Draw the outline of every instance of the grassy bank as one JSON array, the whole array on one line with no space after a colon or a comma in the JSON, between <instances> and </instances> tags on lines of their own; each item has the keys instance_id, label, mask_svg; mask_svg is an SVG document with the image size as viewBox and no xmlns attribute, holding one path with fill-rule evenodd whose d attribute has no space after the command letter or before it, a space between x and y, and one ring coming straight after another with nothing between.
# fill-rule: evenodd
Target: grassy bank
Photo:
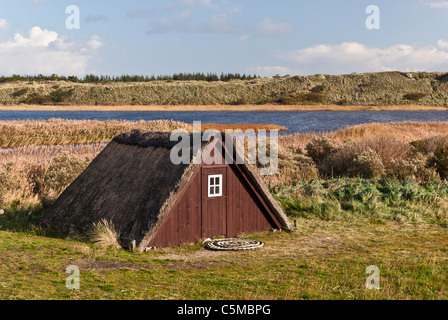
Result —
<instances>
[{"instance_id":1,"label":"grassy bank","mask_svg":"<svg viewBox=\"0 0 448 320\"><path fill-rule=\"evenodd\" d=\"M0 299L7 299L339 299L448 299L447 230L439 227L417 224L390 223L378 224L324 221L312 219L297 219L297 230L291 233L278 232L247 235L265 242L264 247L249 252L218 253L206 251L196 244L144 253L99 249L87 243L71 238L49 238L35 233L23 232L0 231L0 255L3 266L0 270ZM65 287L66 269L71 264L80 268L80 290L70 291ZM380 290L367 290L365 285L367 277L366 268L371 265L379 266L380 273Z\"/></svg>"},{"instance_id":2,"label":"grassy bank","mask_svg":"<svg viewBox=\"0 0 448 320\"><path fill-rule=\"evenodd\" d=\"M43 108L48 105L58 105L67 111L73 106L85 108L111 108L115 106L128 106L123 108L159 108L166 106L183 106L184 110L188 106L200 106L205 109L214 108L213 106L232 106L242 111L248 106L296 106L294 110L306 109L310 106L321 109L326 108L335 109L339 106L358 110L380 106L405 106L401 108L413 108L412 106L448 107L447 78L444 73L411 73L411 78L400 72L387 72L343 75L329 75L295 76L271 79L261 78L246 80L214 81L177 81L123 82L78 83L67 81L17 81L0 83L0 105L11 106L7 108L24 108L19 104L38 105Z\"/></svg>"}]
</instances>

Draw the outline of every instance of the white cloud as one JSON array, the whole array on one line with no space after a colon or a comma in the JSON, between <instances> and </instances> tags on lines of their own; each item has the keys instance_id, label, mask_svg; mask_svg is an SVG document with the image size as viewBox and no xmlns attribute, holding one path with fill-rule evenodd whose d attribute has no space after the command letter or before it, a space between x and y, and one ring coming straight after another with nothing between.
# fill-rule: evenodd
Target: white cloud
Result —
<instances>
[{"instance_id":1,"label":"white cloud","mask_svg":"<svg viewBox=\"0 0 448 320\"><path fill-rule=\"evenodd\" d=\"M243 42L249 39L251 37L247 34L245 34L241 35L240 37L238 37L237 41L239 42Z\"/></svg>"},{"instance_id":2,"label":"white cloud","mask_svg":"<svg viewBox=\"0 0 448 320\"><path fill-rule=\"evenodd\" d=\"M266 77L270 77L278 74L281 75L285 75L290 74L293 72L290 68L282 66L257 66L255 69L255 73L258 75Z\"/></svg>"},{"instance_id":3,"label":"white cloud","mask_svg":"<svg viewBox=\"0 0 448 320\"><path fill-rule=\"evenodd\" d=\"M414 46L403 44L399 44L386 48L372 48L356 42L347 42L336 45L331 45L323 44L299 50L283 53L278 53L278 57L293 64L294 68L303 74L326 73L374 72L395 70L406 71L429 71L444 70L448 69L448 42L439 39L437 46Z\"/></svg>"},{"instance_id":4,"label":"white cloud","mask_svg":"<svg viewBox=\"0 0 448 320\"><path fill-rule=\"evenodd\" d=\"M428 6L432 8L448 8L448 1L441 1L439 2L424 2L424 5Z\"/></svg>"},{"instance_id":5,"label":"white cloud","mask_svg":"<svg viewBox=\"0 0 448 320\"><path fill-rule=\"evenodd\" d=\"M87 43L88 46L91 50L96 51L103 47L104 44L103 43L99 36L95 35L91 37L91 38Z\"/></svg>"},{"instance_id":6,"label":"white cloud","mask_svg":"<svg viewBox=\"0 0 448 320\"><path fill-rule=\"evenodd\" d=\"M437 43L438 47L442 49L448 49L448 41L442 40L438 40Z\"/></svg>"},{"instance_id":7,"label":"white cloud","mask_svg":"<svg viewBox=\"0 0 448 320\"><path fill-rule=\"evenodd\" d=\"M9 28L9 24L6 19L0 18L0 30L5 30Z\"/></svg>"},{"instance_id":8,"label":"white cloud","mask_svg":"<svg viewBox=\"0 0 448 320\"><path fill-rule=\"evenodd\" d=\"M293 27L291 24L280 22L276 22L269 18L266 18L265 20L260 23L256 25L256 31L257 35L264 36L275 36L289 34L293 32Z\"/></svg>"},{"instance_id":9,"label":"white cloud","mask_svg":"<svg viewBox=\"0 0 448 320\"><path fill-rule=\"evenodd\" d=\"M94 51L99 49L102 45L101 40L96 36L92 37L87 44L88 50L77 50L77 45L73 42L67 41L64 37L60 37L55 31L51 31L35 26L29 32L28 38L17 32L12 39L4 42L0 42L0 74L49 74L82 75L86 73L88 62L92 57Z\"/></svg>"}]
</instances>

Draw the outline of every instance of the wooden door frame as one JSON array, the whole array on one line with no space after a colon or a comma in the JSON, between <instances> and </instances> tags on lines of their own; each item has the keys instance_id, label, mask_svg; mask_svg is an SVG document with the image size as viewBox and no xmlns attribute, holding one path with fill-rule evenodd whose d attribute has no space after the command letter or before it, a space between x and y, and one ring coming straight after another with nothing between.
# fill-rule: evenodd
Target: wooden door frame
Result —
<instances>
[{"instance_id":1,"label":"wooden door frame","mask_svg":"<svg viewBox=\"0 0 448 320\"><path fill-rule=\"evenodd\" d=\"M200 192L201 192L201 235L202 238L206 237L204 230L204 221L206 216L204 213L204 203L209 200L212 199L216 200L220 199L225 198L225 216L223 220L225 224L225 236L229 235L228 234L228 219L229 201L228 178L228 174L229 166L225 164L221 165L201 165L200 170L201 188ZM222 196L215 198L209 198L208 196L204 196L204 194L207 194L208 184L204 187L204 181L208 181L208 175L204 173L204 168L205 170L209 169L213 170L214 169L224 169L223 176L223 181L225 181L225 185L221 186L226 189Z\"/></svg>"}]
</instances>

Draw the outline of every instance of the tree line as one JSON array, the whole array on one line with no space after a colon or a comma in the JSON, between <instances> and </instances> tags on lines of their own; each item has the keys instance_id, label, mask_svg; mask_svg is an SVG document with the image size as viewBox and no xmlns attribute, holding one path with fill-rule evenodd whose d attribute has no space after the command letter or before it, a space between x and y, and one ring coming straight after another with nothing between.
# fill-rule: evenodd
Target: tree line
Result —
<instances>
[{"instance_id":1,"label":"tree line","mask_svg":"<svg viewBox=\"0 0 448 320\"><path fill-rule=\"evenodd\" d=\"M225 82L236 79L241 80L250 80L260 78L258 75L249 75L237 73L222 73L219 75L216 73L177 73L172 75L157 75L159 76L151 75L152 76L144 75L128 75L126 74L118 76L100 75L90 74L83 77L73 76L61 76L54 74L49 76L40 74L38 75L22 75L0 76L0 82L31 81L66 81L82 83L120 82L139 82L162 81L206 81L210 82L217 81L221 81Z\"/></svg>"}]
</instances>

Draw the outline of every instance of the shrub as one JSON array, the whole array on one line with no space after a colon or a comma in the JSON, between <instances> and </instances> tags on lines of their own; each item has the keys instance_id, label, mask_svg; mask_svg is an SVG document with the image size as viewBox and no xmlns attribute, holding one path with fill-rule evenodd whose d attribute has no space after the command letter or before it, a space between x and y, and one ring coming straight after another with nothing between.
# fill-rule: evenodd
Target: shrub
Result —
<instances>
[{"instance_id":1,"label":"shrub","mask_svg":"<svg viewBox=\"0 0 448 320\"><path fill-rule=\"evenodd\" d=\"M348 105L349 103L347 99L343 99L339 101L339 105Z\"/></svg>"},{"instance_id":2,"label":"shrub","mask_svg":"<svg viewBox=\"0 0 448 320\"><path fill-rule=\"evenodd\" d=\"M325 87L323 85L320 85L313 87L310 91L314 93L321 93L325 91Z\"/></svg>"},{"instance_id":3,"label":"shrub","mask_svg":"<svg viewBox=\"0 0 448 320\"><path fill-rule=\"evenodd\" d=\"M356 156L349 171L352 176L357 176L368 179L381 177L384 173L385 169L380 156L373 150L369 149Z\"/></svg>"},{"instance_id":4,"label":"shrub","mask_svg":"<svg viewBox=\"0 0 448 320\"><path fill-rule=\"evenodd\" d=\"M247 98L246 97L242 97L240 98L231 104L234 105L245 105L249 104L249 102Z\"/></svg>"},{"instance_id":5,"label":"shrub","mask_svg":"<svg viewBox=\"0 0 448 320\"><path fill-rule=\"evenodd\" d=\"M428 167L427 164L428 160L423 154L418 154L414 157L409 159L405 159L397 160L393 159L390 163L386 171L389 178L396 179L403 181L408 179L413 180L420 182L439 181L440 177L437 172L435 167Z\"/></svg>"},{"instance_id":6,"label":"shrub","mask_svg":"<svg viewBox=\"0 0 448 320\"><path fill-rule=\"evenodd\" d=\"M279 147L279 154L278 170L276 174L272 176L266 176L263 178L266 184L270 187L276 187L282 185L292 185L297 183L302 180L308 180L317 179L319 176L319 172L311 158L300 153L296 153L289 149L284 149Z\"/></svg>"},{"instance_id":7,"label":"shrub","mask_svg":"<svg viewBox=\"0 0 448 320\"><path fill-rule=\"evenodd\" d=\"M349 170L353 164L352 163L357 156L370 149L376 152L380 158L384 166L387 167L392 159L398 160L407 158L410 150L410 145L399 140L386 136L377 136L372 138L367 138L355 141L348 141L339 146L335 151L327 163L332 167L327 169L327 173L330 169L334 176L343 176L349 174Z\"/></svg>"},{"instance_id":8,"label":"shrub","mask_svg":"<svg viewBox=\"0 0 448 320\"><path fill-rule=\"evenodd\" d=\"M24 88L22 89L21 89L14 91L11 95L12 98L16 98L26 94L28 92L28 88Z\"/></svg>"},{"instance_id":9,"label":"shrub","mask_svg":"<svg viewBox=\"0 0 448 320\"><path fill-rule=\"evenodd\" d=\"M447 146L440 148L434 155L432 162L435 166L438 174L439 174L442 179L447 179L448 177L448 146Z\"/></svg>"},{"instance_id":10,"label":"shrub","mask_svg":"<svg viewBox=\"0 0 448 320\"><path fill-rule=\"evenodd\" d=\"M441 75L436 78L438 81L444 82L448 82L448 73L444 73L446 74Z\"/></svg>"},{"instance_id":11,"label":"shrub","mask_svg":"<svg viewBox=\"0 0 448 320\"><path fill-rule=\"evenodd\" d=\"M448 146L448 135L439 135L439 136L428 138L428 139L413 141L410 144L415 152L426 154L426 155L433 154L439 150L441 148L445 146Z\"/></svg>"},{"instance_id":12,"label":"shrub","mask_svg":"<svg viewBox=\"0 0 448 320\"><path fill-rule=\"evenodd\" d=\"M324 94L315 92L311 92L309 93L304 93L293 95L295 94L288 94L290 95L284 94L282 95L277 102L281 104L288 105L310 104L321 104L325 103L326 99Z\"/></svg>"},{"instance_id":13,"label":"shrub","mask_svg":"<svg viewBox=\"0 0 448 320\"><path fill-rule=\"evenodd\" d=\"M318 166L321 164L333 154L335 150L335 146L331 140L327 137L323 136L316 136L307 144L306 149L308 155Z\"/></svg>"},{"instance_id":14,"label":"shrub","mask_svg":"<svg viewBox=\"0 0 448 320\"><path fill-rule=\"evenodd\" d=\"M89 161L81 159L77 156L65 151L59 154L54 158L45 175L44 180L45 188L50 188L56 191L61 191L67 187L80 173L84 171L87 166Z\"/></svg>"},{"instance_id":15,"label":"shrub","mask_svg":"<svg viewBox=\"0 0 448 320\"><path fill-rule=\"evenodd\" d=\"M67 100L73 93L73 89L66 91L65 91L61 89L57 89L49 94L49 99L54 103L61 103Z\"/></svg>"},{"instance_id":16,"label":"shrub","mask_svg":"<svg viewBox=\"0 0 448 320\"><path fill-rule=\"evenodd\" d=\"M415 93L409 93L403 96L403 99L414 101L417 101L427 96L428 95L424 93L420 93L419 92Z\"/></svg>"},{"instance_id":17,"label":"shrub","mask_svg":"<svg viewBox=\"0 0 448 320\"><path fill-rule=\"evenodd\" d=\"M50 98L47 96L42 95L38 94L33 94L29 96L23 101L26 104L34 104L39 105L46 104L51 102Z\"/></svg>"}]
</instances>

